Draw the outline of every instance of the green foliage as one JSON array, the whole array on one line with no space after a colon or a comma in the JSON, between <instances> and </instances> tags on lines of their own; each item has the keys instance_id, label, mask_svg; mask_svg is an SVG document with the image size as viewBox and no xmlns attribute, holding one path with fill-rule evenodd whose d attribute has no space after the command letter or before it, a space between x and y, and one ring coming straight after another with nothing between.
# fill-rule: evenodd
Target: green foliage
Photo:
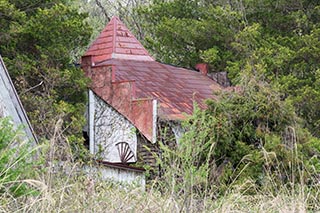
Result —
<instances>
[{"instance_id":1,"label":"green foliage","mask_svg":"<svg viewBox=\"0 0 320 213\"><path fill-rule=\"evenodd\" d=\"M169 189L181 195L182 193L188 203L193 193L200 195L203 195L208 192L205 190L208 184L207 180L208 178L210 153L213 149L215 145L215 132L211 131L212 132L203 131L203 135L198 133L208 128L212 128L213 122L208 122L208 118L204 116L201 116L200 111L196 111L195 115L200 119L188 126L189 131L185 134L176 147L174 147L160 143L161 153L161 159L159 159L160 164L163 171L161 182L160 181L161 190ZM165 138L166 142L171 139Z\"/></svg>"},{"instance_id":2,"label":"green foliage","mask_svg":"<svg viewBox=\"0 0 320 213\"><path fill-rule=\"evenodd\" d=\"M194 193L203 196L214 193L220 195L226 193L233 187L245 184L249 181L254 183L254 188L262 189L266 186L272 184L276 187L272 190L277 194L277 187L293 184L297 181L304 184L316 184L319 171L319 139L312 136L307 130L302 128L301 121L295 113L294 108L289 100L284 100L282 94L273 86L264 81L264 67L246 65L245 72L241 75L239 91L224 90L216 94L219 101L213 100L207 100L208 108L202 111L197 106L193 115L183 123L186 132L174 149L166 146L162 148L163 165L166 178L172 181L178 193L182 193L186 196L190 196ZM245 187L246 194L254 192Z\"/></svg>"},{"instance_id":3,"label":"green foliage","mask_svg":"<svg viewBox=\"0 0 320 213\"><path fill-rule=\"evenodd\" d=\"M0 2L0 17L3 14L2 9L9 16L3 15L11 20L4 23L0 22L0 36L6 39L0 39L0 52L3 57L34 128L38 136L42 139L50 139L56 136L58 126L60 144L69 144L74 147L75 156L80 156L80 146L82 138L82 127L84 123L83 117L86 101L86 92L88 81L84 76L83 71L75 65L85 47L89 42L92 30L85 21L87 15L81 14L64 0L47 0L37 1L36 5L33 1L10 1L6 0ZM60 126L60 120L64 121ZM12 11L8 12L9 7Z\"/></svg>"},{"instance_id":4,"label":"green foliage","mask_svg":"<svg viewBox=\"0 0 320 213\"><path fill-rule=\"evenodd\" d=\"M233 84L238 84L240 75L244 72L247 65L263 67L265 80L279 88L286 98L291 101L296 113L304 119L304 124L314 136L319 136L319 111L317 106L320 88L317 82L318 76L320 48L319 34L320 30L320 5L318 1L297 0L287 1L282 0L278 1L265 0L223 1L214 0L210 1L198 0L192 1L172 0L174 1L156 0L139 10L146 29L146 39L147 47L153 51L158 60L183 66L192 67L197 63L205 62L210 64L213 72L226 71Z\"/></svg>"},{"instance_id":5,"label":"green foliage","mask_svg":"<svg viewBox=\"0 0 320 213\"><path fill-rule=\"evenodd\" d=\"M34 192L34 190L26 184L21 181L25 179L33 177L35 173L34 168L36 165L35 161L32 161L32 158L35 158L35 149L30 147L25 137L20 129L15 129L10 119L8 118L1 118L0 121L0 194L4 194L8 195L19 196L28 194Z\"/></svg>"},{"instance_id":6,"label":"green foliage","mask_svg":"<svg viewBox=\"0 0 320 213\"><path fill-rule=\"evenodd\" d=\"M214 69L221 70L225 66L225 62L229 60L233 57L230 53L230 42L233 35L241 25L240 16L236 13L230 10L230 7L226 7L216 6L212 4L208 4L204 1L185 1L178 0L174 1L156 1L152 4L141 9L140 12L145 19L146 37L147 42L146 46L154 52L159 60L168 63L185 66L192 67L197 63L201 61L202 53L214 48L214 51L210 50L216 55L213 61ZM202 57L206 59L210 59L213 57L208 57L208 52Z\"/></svg>"}]
</instances>

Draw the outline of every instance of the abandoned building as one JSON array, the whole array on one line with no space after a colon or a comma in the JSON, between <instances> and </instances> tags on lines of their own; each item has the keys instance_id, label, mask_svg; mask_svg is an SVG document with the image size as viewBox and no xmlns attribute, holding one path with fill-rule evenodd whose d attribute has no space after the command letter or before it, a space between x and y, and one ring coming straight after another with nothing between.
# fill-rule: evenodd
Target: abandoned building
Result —
<instances>
[{"instance_id":1,"label":"abandoned building","mask_svg":"<svg viewBox=\"0 0 320 213\"><path fill-rule=\"evenodd\" d=\"M167 127L177 142L181 134L180 122L188 114L192 114L195 101L201 107L205 107L204 100L210 98L215 98L213 92L225 88L208 75L208 67L204 64L197 65L198 71L165 64L156 61L118 18L114 16L101 33L88 49L82 58L81 66L85 73L91 80L89 91L89 101L87 113L87 126L83 129L88 141L88 147L90 151L99 161L108 166L118 169L118 176L123 174L120 170L133 179L137 176L143 177L143 172L140 165L148 165L153 168L155 175L157 171L156 160L152 153L158 153L158 144L162 138L162 127ZM124 177L114 177L119 180ZM135 174L130 176L130 172Z\"/></svg>"},{"instance_id":2,"label":"abandoned building","mask_svg":"<svg viewBox=\"0 0 320 213\"><path fill-rule=\"evenodd\" d=\"M1 80L0 87L0 117L10 117L13 124L16 129L18 126L22 126L26 137L25 139L29 141L34 144L38 141L37 140L30 123L28 119L27 115L22 105L9 74L3 61L0 55L0 76Z\"/></svg>"}]
</instances>

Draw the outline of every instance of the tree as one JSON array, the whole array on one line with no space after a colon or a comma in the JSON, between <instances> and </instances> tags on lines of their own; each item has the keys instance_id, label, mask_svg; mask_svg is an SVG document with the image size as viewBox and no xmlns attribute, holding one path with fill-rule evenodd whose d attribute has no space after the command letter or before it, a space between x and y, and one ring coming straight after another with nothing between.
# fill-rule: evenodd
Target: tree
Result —
<instances>
[{"instance_id":1,"label":"tree","mask_svg":"<svg viewBox=\"0 0 320 213\"><path fill-rule=\"evenodd\" d=\"M201 0L191 1L174 0L170 1L156 0L142 8L140 14L145 24L147 47L152 50L157 59L166 63L171 63L182 66L193 67L196 63L205 62L210 64L212 72L227 71L234 85L238 83L238 79L247 64L264 67L264 72L265 81L278 86L284 94L284 98L291 100L296 109L296 113L304 119L305 125L313 135L320 136L319 127L320 114L317 106L320 89L317 82L317 78L319 66L319 35L320 5L318 1L301 0L297 1L286 1L282 0L276 1L267 0L221 1L216 0L208 1Z\"/></svg>"},{"instance_id":2,"label":"tree","mask_svg":"<svg viewBox=\"0 0 320 213\"><path fill-rule=\"evenodd\" d=\"M91 33L91 29L85 21L86 15L80 13L69 5L67 1L61 1L57 0L51 1L46 0L38 1L35 5L34 1L1 1L0 6L0 16L4 16L8 21L0 23L0 37L5 38L0 40L0 53L3 56L16 87L36 132L39 137L48 139L53 137L56 125L59 120L63 120L59 137L61 144L70 143L72 146L81 143L82 137L82 126L84 123L84 112L86 100L86 89L88 80L84 76L83 71L75 64L84 48L88 44Z\"/></svg>"},{"instance_id":3,"label":"tree","mask_svg":"<svg viewBox=\"0 0 320 213\"><path fill-rule=\"evenodd\" d=\"M242 25L240 15L227 7L218 6L201 0L193 1L189 0L185 1L179 0L173 1L155 1L149 6L144 7L140 11L141 16L144 17L144 27L146 30L147 47L155 54L158 60L167 63L172 63L177 65L191 67L200 62L210 54L211 64L215 70L224 70L227 61L232 59L230 43L234 34L239 31Z\"/></svg>"},{"instance_id":4,"label":"tree","mask_svg":"<svg viewBox=\"0 0 320 213\"><path fill-rule=\"evenodd\" d=\"M92 1L84 0L74 1L74 6L81 9L79 10L89 14L89 18L88 21L94 29L92 36L92 40L95 39L105 26L110 20L113 16L117 16L126 24L139 40L144 40L144 30L142 27L142 21L137 13L137 8L143 5L146 5L151 1L147 0L96 0Z\"/></svg>"}]
</instances>

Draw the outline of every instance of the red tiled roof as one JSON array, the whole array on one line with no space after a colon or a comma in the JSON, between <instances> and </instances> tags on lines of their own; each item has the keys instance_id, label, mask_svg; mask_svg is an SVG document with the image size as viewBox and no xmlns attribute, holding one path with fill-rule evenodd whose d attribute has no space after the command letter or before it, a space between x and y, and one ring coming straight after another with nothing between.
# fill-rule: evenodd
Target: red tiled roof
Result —
<instances>
[{"instance_id":1,"label":"red tiled roof","mask_svg":"<svg viewBox=\"0 0 320 213\"><path fill-rule=\"evenodd\" d=\"M95 63L109 59L114 58L123 59L138 60L151 61L155 60L150 56L148 52L135 37L119 19L118 17L113 17L95 41L91 45L87 51L84 56L93 55L93 62Z\"/></svg>"}]
</instances>

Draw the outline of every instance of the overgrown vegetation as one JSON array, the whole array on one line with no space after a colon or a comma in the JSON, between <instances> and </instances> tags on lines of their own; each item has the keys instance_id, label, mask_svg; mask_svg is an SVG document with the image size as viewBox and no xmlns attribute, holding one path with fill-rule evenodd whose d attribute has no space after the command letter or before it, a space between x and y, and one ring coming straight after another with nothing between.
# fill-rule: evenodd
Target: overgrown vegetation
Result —
<instances>
[{"instance_id":1,"label":"overgrown vegetation","mask_svg":"<svg viewBox=\"0 0 320 213\"><path fill-rule=\"evenodd\" d=\"M83 171L80 163L67 163L57 167L52 164L44 165L34 163L39 161L30 162L30 159L41 159L41 156L55 147L48 146L49 150L45 149L44 146L37 150L37 155L26 145L24 135L14 129L7 119L1 119L0 137L1 143L0 156L1 162L0 169L1 173L0 180L0 210L6 212L80 212L84 211L105 212L121 211L146 212L154 211L169 212L210 212L214 211L225 212L235 211L248 212L297 212L316 211L320 209L318 197L320 192L319 185L306 184L301 175L296 181L290 180L287 185L278 185L278 177L273 176L274 171L269 170L265 172L269 181L259 188L251 179L237 183L238 177L245 176L245 173L240 172L222 193L217 196L217 191L222 191L219 187L215 188L206 181L209 176L207 164L199 168L195 163L200 161L197 155L205 150L197 146L193 149L186 143L199 143L205 134L199 134L199 139L191 140L192 130L182 140L181 146L176 150L168 150L164 155L164 159L170 158L170 167L165 167L166 173L163 179L156 182L146 191L138 187L100 180L98 174L89 174ZM305 168L301 167L298 172L302 174L308 172ZM185 150L185 154L180 153ZM161 185L161 190L157 189ZM316 180L313 176L312 180Z\"/></svg>"},{"instance_id":2,"label":"overgrown vegetation","mask_svg":"<svg viewBox=\"0 0 320 213\"><path fill-rule=\"evenodd\" d=\"M5 0L0 2L0 53L3 57L21 99L37 135L41 139L49 139L56 136L54 134L56 124L61 125L61 130L59 139L56 144L62 147L66 144L71 144L77 151L82 143L82 128L84 124L84 114L86 99L86 90L88 81L84 76L83 70L75 66L79 59L81 51L88 45L92 29L84 20L87 16L79 13L76 9L69 5L69 1L63 0L57 0L51 1L45 0L35 1ZM78 157L79 153L76 152L74 157Z\"/></svg>"},{"instance_id":3,"label":"overgrown vegetation","mask_svg":"<svg viewBox=\"0 0 320 213\"><path fill-rule=\"evenodd\" d=\"M103 6L100 1L42 0L38 1L0 0L0 50L37 134L44 145L34 162L34 152L16 129L15 131L7 119L0 119L0 209L4 211L38 211L42 212L61 211L95 211L99 212L112 211L186 211L190 212L207 211L252 211L256 212L319 211L320 135L319 131L320 75L319 66L320 6L318 1L302 0L288 1L256 0L230 1L208 0L191 0L115 1L114 5ZM193 115L182 124L186 132L175 148L162 145L162 157L159 162L162 168L161 178L155 180L147 192L95 179L81 172L81 164L74 162L86 155L82 147L82 128L84 124L85 93L88 81L76 64L82 51L89 42L92 31L88 23L94 23L95 28L106 21L116 9L119 16L127 22L132 23L133 30L159 61L189 67L201 62L209 63L213 72L227 71L237 91L224 91L217 94L218 101L207 100L207 110L201 110L196 107ZM56 170L57 160L72 162ZM87 15L78 12L78 5L92 16L86 21ZM38 160L43 158L46 162L41 165Z\"/></svg>"},{"instance_id":4,"label":"overgrown vegetation","mask_svg":"<svg viewBox=\"0 0 320 213\"><path fill-rule=\"evenodd\" d=\"M253 67L260 67L265 81L275 86L283 93L283 97L291 101L297 115L303 118L304 127L308 128L312 135L319 137L319 111L317 106L319 102L319 52L320 42L319 38L320 26L320 5L318 1L302 0L261 0L253 1L249 0L235 1L203 0L155 0L140 10L145 30L145 44L155 55L160 61L188 67L194 67L196 63L205 62L210 64L213 72L227 71L234 85L239 83L239 77L245 70L248 63ZM258 76L262 73L254 73Z\"/></svg>"},{"instance_id":5,"label":"overgrown vegetation","mask_svg":"<svg viewBox=\"0 0 320 213\"><path fill-rule=\"evenodd\" d=\"M161 212L211 212L215 211L222 212L298 212L317 211L320 209L318 197L320 191L318 186L311 187L298 181L289 187L272 183L278 180L270 178L270 182L264 185L263 189L258 189L253 182L247 181L241 184L231 183L224 193L217 197L215 191L206 191L205 195L196 193L191 187L195 187L200 181L199 172L194 170L192 175L184 179L177 179L176 175L192 170L185 167L179 167L183 164L174 164L166 171L172 173L171 177L168 176L160 182L162 187L161 193L153 184L147 192L138 187L125 185L93 178L92 174L85 174L81 168L81 164L65 164L62 168L53 170L49 169L44 170L35 176L20 176L14 181L7 184L0 184L3 190L0 196L1 200L0 205L1 211L8 212L85 212L89 211L100 212L112 212L117 211L124 212L128 211L133 212L148 212L152 211ZM27 188L32 189L38 193L31 194L26 191L18 196L13 196L10 187L12 183L17 184L23 183ZM180 189L180 194L177 193L177 189ZM193 165L188 163L184 163L184 165ZM300 172L305 172L301 168ZM182 157L175 159L176 161Z\"/></svg>"},{"instance_id":6,"label":"overgrown vegetation","mask_svg":"<svg viewBox=\"0 0 320 213\"><path fill-rule=\"evenodd\" d=\"M263 193L274 196L284 191L290 192L294 197L303 188L308 191L309 195L317 199L319 184L319 148L320 140L309 133L307 129L302 128L301 121L294 112L294 108L289 101L283 99L281 93L252 73L253 67L248 65L240 80L241 84L237 91L224 91L219 94L219 101L208 100L208 106L207 110L201 110L196 106L193 116L182 123L186 132L174 149L169 146L163 146L161 157L163 175L159 184L161 189L169 189L166 193L171 193L184 200L184 208L188 209L200 200L210 198L216 200L223 199L230 194L236 192L248 197ZM303 208L314 210L318 208L312 205L314 201L305 203Z\"/></svg>"},{"instance_id":7,"label":"overgrown vegetation","mask_svg":"<svg viewBox=\"0 0 320 213\"><path fill-rule=\"evenodd\" d=\"M10 198L12 196L16 197L29 194L35 192L33 189L23 182L23 180L28 179L34 177L37 171L33 170L36 168L37 164L33 159L35 159L36 149L35 147L31 147L22 130L20 129L15 129L12 122L9 118L0 118L0 191L1 197L5 198L6 197ZM5 203L0 202L2 206Z\"/></svg>"}]
</instances>

